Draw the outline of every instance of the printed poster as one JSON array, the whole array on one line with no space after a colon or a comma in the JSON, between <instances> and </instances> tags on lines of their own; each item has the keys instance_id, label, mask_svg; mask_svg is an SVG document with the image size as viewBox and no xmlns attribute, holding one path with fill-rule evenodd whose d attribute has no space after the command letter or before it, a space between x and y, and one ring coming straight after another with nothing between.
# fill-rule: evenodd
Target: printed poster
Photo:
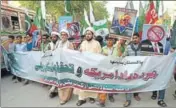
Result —
<instances>
[{"instance_id":1,"label":"printed poster","mask_svg":"<svg viewBox=\"0 0 176 108\"><path fill-rule=\"evenodd\" d=\"M67 28L69 32L71 37L78 39L80 36L80 27L78 22L73 22L71 23L67 23Z\"/></svg>"},{"instance_id":2,"label":"printed poster","mask_svg":"<svg viewBox=\"0 0 176 108\"><path fill-rule=\"evenodd\" d=\"M71 23L73 21L73 17L71 16L60 16L59 19L59 33L62 29L66 29L67 27L67 23Z\"/></svg>"},{"instance_id":3,"label":"printed poster","mask_svg":"<svg viewBox=\"0 0 176 108\"><path fill-rule=\"evenodd\" d=\"M112 24L110 31L110 33L114 34L120 37L129 38L131 38L132 35L134 30L136 20L137 10L132 9L120 8L116 7L114 11L114 14Z\"/></svg>"},{"instance_id":4,"label":"printed poster","mask_svg":"<svg viewBox=\"0 0 176 108\"><path fill-rule=\"evenodd\" d=\"M144 24L143 27L143 31L142 38L141 43L142 41L142 49L143 51L154 52L163 53L165 49L166 39L167 38L169 34L168 32L169 32L166 26L162 25L156 25L148 24Z\"/></svg>"}]
</instances>

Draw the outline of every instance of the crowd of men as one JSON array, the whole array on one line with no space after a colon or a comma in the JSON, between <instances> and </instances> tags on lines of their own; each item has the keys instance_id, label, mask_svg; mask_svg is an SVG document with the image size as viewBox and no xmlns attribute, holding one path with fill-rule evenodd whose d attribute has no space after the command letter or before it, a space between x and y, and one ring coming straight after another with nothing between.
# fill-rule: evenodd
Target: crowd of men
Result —
<instances>
[{"instance_id":1,"label":"crowd of men","mask_svg":"<svg viewBox=\"0 0 176 108\"><path fill-rule=\"evenodd\" d=\"M102 54L106 56L112 56L116 57L125 56L141 56L141 52L142 46L139 34L138 33L134 33L132 37L132 41L127 44L126 45L127 41L121 38L122 39L115 39L109 35L105 36L105 42L101 36L95 36L95 32L93 28L92 27L88 27L85 32L84 36L81 41L80 45L76 47L73 44L69 39L70 35L67 29L64 29L60 31L60 33L56 32L52 32L50 36L48 34L44 34L41 36L42 40L42 41L35 49L33 46L32 36L28 35L26 37L22 38L22 36L17 36L16 38L16 42L14 42L15 38L14 36L10 35L9 38L9 52L28 51L40 51L47 52L45 51L50 50L54 51L58 48L77 50L81 52L88 51L94 53L98 53ZM98 105L102 107L104 107L108 97L111 103L115 101L114 96L116 94L108 93L102 93L90 92L78 89L68 88L64 88L60 89L52 85L49 91L49 96L52 98L58 95L59 96L59 100L61 105L66 104L71 98L73 93L74 94L78 95L78 101L75 105L80 106L86 103L87 99L88 99L90 103L94 103L97 99L98 101ZM151 99L156 100L158 96L158 106L165 107L168 105L164 102L165 94L165 90L159 90L161 91L153 91L153 95L152 93ZM140 95L140 93L127 93L126 96L126 100L123 107L127 107L131 105L132 99L132 95L135 99L135 100L139 101L141 100ZM166 55L175 51L176 52L175 48L171 48L171 46L169 42L169 38L167 38L167 47L165 52L163 53ZM12 79L16 82L20 82L24 80L24 84L28 84L30 80L26 80L14 75ZM175 75L175 81L176 79L176 73ZM159 92L158 95L157 97L157 92ZM22 43L22 39L24 39L23 41ZM175 95L176 97L176 92Z\"/></svg>"}]
</instances>

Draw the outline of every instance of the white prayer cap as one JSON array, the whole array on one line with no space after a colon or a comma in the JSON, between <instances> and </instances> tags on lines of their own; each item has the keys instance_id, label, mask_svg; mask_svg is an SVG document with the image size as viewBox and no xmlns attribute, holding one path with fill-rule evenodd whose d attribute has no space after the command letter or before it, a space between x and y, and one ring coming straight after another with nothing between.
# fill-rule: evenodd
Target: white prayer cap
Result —
<instances>
[{"instance_id":1,"label":"white prayer cap","mask_svg":"<svg viewBox=\"0 0 176 108\"><path fill-rule=\"evenodd\" d=\"M51 37L53 35L57 35L59 37L61 35L57 32L53 31L52 33L51 31Z\"/></svg>"},{"instance_id":2,"label":"white prayer cap","mask_svg":"<svg viewBox=\"0 0 176 108\"><path fill-rule=\"evenodd\" d=\"M63 32L67 34L69 39L70 36L69 31L66 29L62 29L60 32L60 34Z\"/></svg>"},{"instance_id":3,"label":"white prayer cap","mask_svg":"<svg viewBox=\"0 0 176 108\"><path fill-rule=\"evenodd\" d=\"M87 31L91 31L95 37L95 32L94 28L90 27L86 28L86 29L84 33L85 35Z\"/></svg>"}]
</instances>

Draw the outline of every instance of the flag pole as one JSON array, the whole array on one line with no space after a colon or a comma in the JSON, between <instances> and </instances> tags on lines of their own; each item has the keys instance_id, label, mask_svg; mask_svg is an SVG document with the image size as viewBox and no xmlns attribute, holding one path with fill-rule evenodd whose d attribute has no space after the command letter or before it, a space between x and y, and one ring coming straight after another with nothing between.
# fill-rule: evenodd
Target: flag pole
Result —
<instances>
[{"instance_id":1,"label":"flag pole","mask_svg":"<svg viewBox=\"0 0 176 108\"><path fill-rule=\"evenodd\" d=\"M42 45L44 44L42 40L43 35L42 34L42 28L45 32L45 30L46 16L46 10L45 5L45 1L41 1L41 16L42 14L40 25L41 25L40 28L41 41L41 45ZM42 48L42 52L44 52L44 50L43 45Z\"/></svg>"}]
</instances>

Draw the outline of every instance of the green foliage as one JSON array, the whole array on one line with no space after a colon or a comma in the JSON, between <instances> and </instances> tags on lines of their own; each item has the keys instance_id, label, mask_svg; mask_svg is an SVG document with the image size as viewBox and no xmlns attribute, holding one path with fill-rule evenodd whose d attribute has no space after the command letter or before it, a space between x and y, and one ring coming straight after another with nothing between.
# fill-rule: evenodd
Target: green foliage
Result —
<instances>
[{"instance_id":1,"label":"green foliage","mask_svg":"<svg viewBox=\"0 0 176 108\"><path fill-rule=\"evenodd\" d=\"M58 19L58 17L64 15L65 11L64 13L65 4L64 6L64 1L45 1L46 7L46 13L49 14L56 19ZM84 14L84 8L86 9L89 14L89 1L71 1L71 12L72 16L73 14L78 17L80 17L77 19L80 19ZM108 12L105 6L107 2L103 1L101 2L90 1L92 2L93 10L94 8L94 13L96 20L100 20L105 18L108 18L109 16ZM22 6L31 10L32 10L36 11L37 7L41 6L40 5L40 1L20 1L21 6Z\"/></svg>"}]
</instances>

